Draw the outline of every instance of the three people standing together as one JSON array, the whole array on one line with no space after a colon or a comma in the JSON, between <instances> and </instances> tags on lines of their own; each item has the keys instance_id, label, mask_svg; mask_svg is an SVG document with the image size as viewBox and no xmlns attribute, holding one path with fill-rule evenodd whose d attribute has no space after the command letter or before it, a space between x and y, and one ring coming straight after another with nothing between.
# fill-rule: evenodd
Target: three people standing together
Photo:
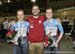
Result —
<instances>
[{"instance_id":1,"label":"three people standing together","mask_svg":"<svg viewBox=\"0 0 75 54\"><path fill-rule=\"evenodd\" d=\"M51 8L47 9L46 10L46 17L44 16L40 16L40 9L38 5L34 5L32 8L32 15L27 17L26 21L22 20L24 19L24 11L22 10L18 10L17 13L18 22L17 22L12 26L11 30L13 30L17 31L17 33L15 37L13 42L14 44L14 54L21 54L19 53L24 54L29 54L27 53L32 54L44 54L44 45L45 41L44 43L46 37L52 37L54 42L53 43L55 47L55 50L52 51L58 51L56 49L58 48L58 44L62 38L63 36L64 31L63 30L62 26L60 22L60 20L51 18L53 17L53 13ZM20 45L21 43L21 46L18 46L18 45L19 37L21 41ZM58 29L60 32L60 34L57 39L57 33ZM50 33L52 34L49 34Z\"/></svg>"}]
</instances>

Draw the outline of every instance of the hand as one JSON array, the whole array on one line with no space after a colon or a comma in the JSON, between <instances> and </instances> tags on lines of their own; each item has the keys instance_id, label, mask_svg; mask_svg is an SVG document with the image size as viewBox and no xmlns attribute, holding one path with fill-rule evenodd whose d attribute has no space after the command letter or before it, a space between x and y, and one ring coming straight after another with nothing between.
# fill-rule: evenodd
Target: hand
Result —
<instances>
[{"instance_id":1,"label":"hand","mask_svg":"<svg viewBox=\"0 0 75 54\"><path fill-rule=\"evenodd\" d=\"M49 45L47 44L43 46L47 47Z\"/></svg>"},{"instance_id":2,"label":"hand","mask_svg":"<svg viewBox=\"0 0 75 54\"><path fill-rule=\"evenodd\" d=\"M14 45L18 45L18 43L17 42L13 42Z\"/></svg>"},{"instance_id":3,"label":"hand","mask_svg":"<svg viewBox=\"0 0 75 54\"><path fill-rule=\"evenodd\" d=\"M48 44L44 42L44 47L47 47L49 45L49 41Z\"/></svg>"},{"instance_id":4,"label":"hand","mask_svg":"<svg viewBox=\"0 0 75 54\"><path fill-rule=\"evenodd\" d=\"M29 44L32 44L30 43L32 42L28 41Z\"/></svg>"},{"instance_id":5,"label":"hand","mask_svg":"<svg viewBox=\"0 0 75 54\"><path fill-rule=\"evenodd\" d=\"M47 47L48 45L49 44L45 44L44 47Z\"/></svg>"},{"instance_id":6,"label":"hand","mask_svg":"<svg viewBox=\"0 0 75 54\"><path fill-rule=\"evenodd\" d=\"M51 31L48 35L49 37L51 35Z\"/></svg>"},{"instance_id":7,"label":"hand","mask_svg":"<svg viewBox=\"0 0 75 54\"><path fill-rule=\"evenodd\" d=\"M58 47L58 43L55 43L54 46L57 47Z\"/></svg>"},{"instance_id":8,"label":"hand","mask_svg":"<svg viewBox=\"0 0 75 54\"><path fill-rule=\"evenodd\" d=\"M48 44L50 44L52 43L48 41Z\"/></svg>"}]
</instances>

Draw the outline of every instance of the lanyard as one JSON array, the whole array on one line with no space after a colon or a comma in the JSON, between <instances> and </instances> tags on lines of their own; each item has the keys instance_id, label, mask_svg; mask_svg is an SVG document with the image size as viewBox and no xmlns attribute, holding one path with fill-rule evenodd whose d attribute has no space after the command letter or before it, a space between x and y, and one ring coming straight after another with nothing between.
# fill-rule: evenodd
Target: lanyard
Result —
<instances>
[{"instance_id":1,"label":"lanyard","mask_svg":"<svg viewBox=\"0 0 75 54\"><path fill-rule=\"evenodd\" d=\"M24 32L24 23L22 22L18 22L18 28L19 30L18 31L20 36L22 36Z\"/></svg>"},{"instance_id":2,"label":"lanyard","mask_svg":"<svg viewBox=\"0 0 75 54\"><path fill-rule=\"evenodd\" d=\"M24 26L23 22L18 22L18 27L19 29L23 29L24 27Z\"/></svg>"}]
</instances>

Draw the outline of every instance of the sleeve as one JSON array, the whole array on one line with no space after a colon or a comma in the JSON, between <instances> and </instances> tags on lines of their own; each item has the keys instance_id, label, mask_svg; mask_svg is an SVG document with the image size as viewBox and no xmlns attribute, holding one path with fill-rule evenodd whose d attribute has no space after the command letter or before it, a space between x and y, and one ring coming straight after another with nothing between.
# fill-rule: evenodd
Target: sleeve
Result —
<instances>
[{"instance_id":1,"label":"sleeve","mask_svg":"<svg viewBox=\"0 0 75 54\"><path fill-rule=\"evenodd\" d=\"M44 17L44 21L48 20L46 19L48 18Z\"/></svg>"},{"instance_id":2,"label":"sleeve","mask_svg":"<svg viewBox=\"0 0 75 54\"><path fill-rule=\"evenodd\" d=\"M44 27L45 35L48 35L50 33L49 29L47 25L47 24L46 20L44 23Z\"/></svg>"},{"instance_id":3,"label":"sleeve","mask_svg":"<svg viewBox=\"0 0 75 54\"><path fill-rule=\"evenodd\" d=\"M13 24L15 25L11 26L10 30L15 30L15 26L17 25Z\"/></svg>"},{"instance_id":4,"label":"sleeve","mask_svg":"<svg viewBox=\"0 0 75 54\"><path fill-rule=\"evenodd\" d=\"M46 32L46 23L45 22L43 23L44 27L44 31Z\"/></svg>"},{"instance_id":5,"label":"sleeve","mask_svg":"<svg viewBox=\"0 0 75 54\"><path fill-rule=\"evenodd\" d=\"M45 16L41 16L43 22L45 22L47 18Z\"/></svg>"},{"instance_id":6,"label":"sleeve","mask_svg":"<svg viewBox=\"0 0 75 54\"><path fill-rule=\"evenodd\" d=\"M64 33L63 27L60 21L61 20L57 20L57 26L59 30L60 33Z\"/></svg>"},{"instance_id":7,"label":"sleeve","mask_svg":"<svg viewBox=\"0 0 75 54\"><path fill-rule=\"evenodd\" d=\"M28 22L27 27L27 32L29 32L29 28L30 26Z\"/></svg>"},{"instance_id":8,"label":"sleeve","mask_svg":"<svg viewBox=\"0 0 75 54\"><path fill-rule=\"evenodd\" d=\"M27 23L28 21L29 23L30 17L29 15L26 19Z\"/></svg>"},{"instance_id":9,"label":"sleeve","mask_svg":"<svg viewBox=\"0 0 75 54\"><path fill-rule=\"evenodd\" d=\"M45 36L45 41L44 39L45 44L48 44L48 36Z\"/></svg>"},{"instance_id":10,"label":"sleeve","mask_svg":"<svg viewBox=\"0 0 75 54\"><path fill-rule=\"evenodd\" d=\"M46 22L43 23L44 27L45 35L45 39L44 40L45 44L48 44L48 36L46 34Z\"/></svg>"}]
</instances>

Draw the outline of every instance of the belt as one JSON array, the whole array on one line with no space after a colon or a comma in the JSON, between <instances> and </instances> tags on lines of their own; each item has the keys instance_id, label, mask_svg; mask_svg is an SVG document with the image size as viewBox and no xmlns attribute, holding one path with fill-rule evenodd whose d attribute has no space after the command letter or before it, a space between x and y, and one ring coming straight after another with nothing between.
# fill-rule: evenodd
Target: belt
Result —
<instances>
[{"instance_id":1,"label":"belt","mask_svg":"<svg viewBox=\"0 0 75 54\"><path fill-rule=\"evenodd\" d=\"M26 37L18 37L22 39L26 39L28 37L24 36Z\"/></svg>"}]
</instances>

